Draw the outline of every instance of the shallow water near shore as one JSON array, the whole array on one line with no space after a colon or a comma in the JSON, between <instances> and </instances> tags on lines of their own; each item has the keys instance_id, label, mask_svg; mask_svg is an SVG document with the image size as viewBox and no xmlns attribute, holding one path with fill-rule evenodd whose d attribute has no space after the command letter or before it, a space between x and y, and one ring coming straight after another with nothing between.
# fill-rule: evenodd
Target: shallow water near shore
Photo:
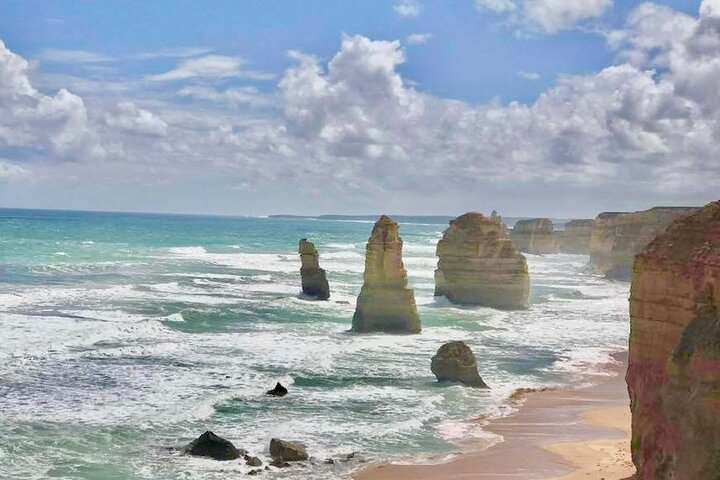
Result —
<instances>
[{"instance_id":1,"label":"shallow water near shore","mask_svg":"<svg viewBox=\"0 0 720 480\"><path fill-rule=\"evenodd\" d=\"M361 221L211 217L0 210L0 430L0 478L145 479L222 479L251 470L241 462L221 462L178 456L164 447L182 445L209 429L265 460L271 436L303 441L318 464L263 476L289 478L340 478L362 465L355 461L324 465L322 459L354 453L370 461L407 459L453 454L466 434L491 437L466 418L507 413L506 397L516 388L580 384L616 351L626 348L628 285L584 274L585 255L528 255L532 286L530 310L505 312L484 308L459 308L434 295L435 245L446 225L403 222L404 259L424 327L421 336L355 335L348 332L362 278L365 243L373 224ZM437 384L429 369L430 358L443 342L464 339L473 349L490 392ZM297 241L306 237L315 243L332 289L329 303L301 299ZM282 400L262 395L280 380L291 392Z\"/></svg>"}]
</instances>

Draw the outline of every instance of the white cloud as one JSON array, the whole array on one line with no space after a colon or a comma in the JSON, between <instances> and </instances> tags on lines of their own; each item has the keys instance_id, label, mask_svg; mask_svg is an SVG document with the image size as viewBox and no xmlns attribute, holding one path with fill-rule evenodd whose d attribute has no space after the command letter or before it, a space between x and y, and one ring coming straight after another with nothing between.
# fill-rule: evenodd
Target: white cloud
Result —
<instances>
[{"instance_id":1,"label":"white cloud","mask_svg":"<svg viewBox=\"0 0 720 480\"><path fill-rule=\"evenodd\" d=\"M33 176L31 171L19 165L11 163L0 158L0 182L16 182L30 180Z\"/></svg>"},{"instance_id":2,"label":"white cloud","mask_svg":"<svg viewBox=\"0 0 720 480\"><path fill-rule=\"evenodd\" d=\"M246 62L242 59L238 57L225 56L219 55L207 55L201 57L184 60L174 69L164 73L150 76L149 80L160 82L181 80L197 78L206 79L245 78L259 80L271 80L275 75L260 72L248 71L242 69Z\"/></svg>"},{"instance_id":3,"label":"white cloud","mask_svg":"<svg viewBox=\"0 0 720 480\"><path fill-rule=\"evenodd\" d=\"M527 71L518 71L517 74L518 76L527 80L538 80L542 77L537 72Z\"/></svg>"},{"instance_id":4,"label":"white cloud","mask_svg":"<svg viewBox=\"0 0 720 480\"><path fill-rule=\"evenodd\" d=\"M418 45L427 43L433 36L432 34L428 33L416 33L409 35L406 39L406 43L409 45Z\"/></svg>"},{"instance_id":5,"label":"white cloud","mask_svg":"<svg viewBox=\"0 0 720 480\"><path fill-rule=\"evenodd\" d=\"M113 60L113 58L102 54L81 50L46 49L39 54L38 59L44 62L65 63L76 63L85 64L109 62Z\"/></svg>"},{"instance_id":6,"label":"white cloud","mask_svg":"<svg viewBox=\"0 0 720 480\"><path fill-rule=\"evenodd\" d=\"M417 0L401 0L393 6L393 10L399 15L406 17L415 17L420 15L422 8L420 4Z\"/></svg>"},{"instance_id":7,"label":"white cloud","mask_svg":"<svg viewBox=\"0 0 720 480\"><path fill-rule=\"evenodd\" d=\"M200 86L190 86L181 89L178 93L182 96L191 97L202 100L206 100L218 103L229 103L235 105L243 105L258 108L270 106L274 102L266 95L261 93L257 88L250 86L246 87L230 88L223 91L219 91L208 87Z\"/></svg>"},{"instance_id":8,"label":"white cloud","mask_svg":"<svg viewBox=\"0 0 720 480\"><path fill-rule=\"evenodd\" d=\"M153 51L140 53L132 55L130 57L142 60L147 60L161 58L186 58L195 57L207 54L213 51L213 49L208 47L188 46L190 47L180 47L161 49Z\"/></svg>"},{"instance_id":9,"label":"white cloud","mask_svg":"<svg viewBox=\"0 0 720 480\"><path fill-rule=\"evenodd\" d=\"M555 33L559 31L573 28L586 21L600 18L613 7L613 0L475 0L476 8L481 11L489 11L499 14L506 15L509 23L532 33Z\"/></svg>"},{"instance_id":10,"label":"white cloud","mask_svg":"<svg viewBox=\"0 0 720 480\"><path fill-rule=\"evenodd\" d=\"M158 136L163 136L167 135L168 125L163 119L149 111L139 108L132 102L125 101L118 104L114 112L108 112L105 116L105 121L108 126L115 128L121 128L128 132L145 135Z\"/></svg>"}]
</instances>

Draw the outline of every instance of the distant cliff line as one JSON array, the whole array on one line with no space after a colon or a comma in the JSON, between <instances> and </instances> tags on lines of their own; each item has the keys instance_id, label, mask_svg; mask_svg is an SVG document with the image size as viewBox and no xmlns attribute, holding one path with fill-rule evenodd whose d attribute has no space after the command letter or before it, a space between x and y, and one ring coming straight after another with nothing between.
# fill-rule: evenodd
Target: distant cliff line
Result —
<instances>
[{"instance_id":1,"label":"distant cliff line","mask_svg":"<svg viewBox=\"0 0 720 480\"><path fill-rule=\"evenodd\" d=\"M375 223L380 215L342 215L336 214L314 215L301 215L277 214L275 215L270 215L266 218L279 219L307 219L324 220L347 221L359 221ZM433 224L446 226L452 220L457 216L443 215L391 215L391 217L400 223ZM511 228L516 223L521 220L527 220L535 217L502 217L504 223ZM572 218L551 218L552 223L556 229L562 229Z\"/></svg>"}]
</instances>

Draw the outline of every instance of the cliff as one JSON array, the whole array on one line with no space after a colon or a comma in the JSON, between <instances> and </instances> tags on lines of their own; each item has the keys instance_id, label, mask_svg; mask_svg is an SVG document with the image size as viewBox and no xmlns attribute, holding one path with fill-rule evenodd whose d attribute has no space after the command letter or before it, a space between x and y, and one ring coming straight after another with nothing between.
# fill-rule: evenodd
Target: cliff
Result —
<instances>
[{"instance_id":1,"label":"cliff","mask_svg":"<svg viewBox=\"0 0 720 480\"><path fill-rule=\"evenodd\" d=\"M301 238L298 250L301 260L301 274L302 290L304 294L315 297L319 300L328 300L330 295L329 286L325 271L319 267L319 255L313 243Z\"/></svg>"},{"instance_id":2,"label":"cliff","mask_svg":"<svg viewBox=\"0 0 720 480\"><path fill-rule=\"evenodd\" d=\"M609 278L619 280L630 280L634 258L653 238L659 234L673 221L698 209L691 207L655 207L648 210L630 213L605 212L599 215L593 224L590 245L590 268L596 272Z\"/></svg>"},{"instance_id":3,"label":"cliff","mask_svg":"<svg viewBox=\"0 0 720 480\"><path fill-rule=\"evenodd\" d=\"M521 220L517 222L511 232L511 238L517 249L522 252L534 254L545 254L554 253L557 251L553 224L550 219L544 218L536 218L538 219Z\"/></svg>"},{"instance_id":4,"label":"cliff","mask_svg":"<svg viewBox=\"0 0 720 480\"><path fill-rule=\"evenodd\" d=\"M364 283L358 298L352 325L352 331L359 332L420 333L421 325L417 311L413 290L408 288L407 275L402 259L402 250L403 242L399 235L398 223L383 214L375 224L367 244L364 277Z\"/></svg>"},{"instance_id":5,"label":"cliff","mask_svg":"<svg viewBox=\"0 0 720 480\"><path fill-rule=\"evenodd\" d=\"M435 273L435 295L444 295L452 302L462 304L471 304L506 309L522 309L528 307L529 284L529 275L525 257L517 251L508 234L508 230L499 218L494 215L490 218L485 217L480 213L470 212L451 221L442 238L437 245L438 267Z\"/></svg>"},{"instance_id":6,"label":"cliff","mask_svg":"<svg viewBox=\"0 0 720 480\"><path fill-rule=\"evenodd\" d=\"M631 328L628 372L626 376L632 411L632 454L640 480L691 480L720 479L720 203L715 202L674 222L636 257L634 268L630 302Z\"/></svg>"},{"instance_id":7,"label":"cliff","mask_svg":"<svg viewBox=\"0 0 720 480\"><path fill-rule=\"evenodd\" d=\"M556 236L557 248L560 253L579 254L589 254L590 250L590 242L593 223L593 219L579 219L570 221L565 225L563 230L555 232Z\"/></svg>"}]
</instances>

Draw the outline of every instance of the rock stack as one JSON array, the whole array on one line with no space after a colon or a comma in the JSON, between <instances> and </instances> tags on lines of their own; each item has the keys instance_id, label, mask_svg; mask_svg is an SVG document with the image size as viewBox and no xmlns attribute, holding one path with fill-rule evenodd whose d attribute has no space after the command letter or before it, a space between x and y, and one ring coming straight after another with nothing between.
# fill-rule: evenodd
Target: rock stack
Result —
<instances>
[{"instance_id":1,"label":"rock stack","mask_svg":"<svg viewBox=\"0 0 720 480\"><path fill-rule=\"evenodd\" d=\"M533 254L549 254L557 252L553 225L550 219L544 218L535 218L537 219L522 220L518 221L512 230L511 234L511 238L517 249L523 252Z\"/></svg>"},{"instance_id":2,"label":"rock stack","mask_svg":"<svg viewBox=\"0 0 720 480\"><path fill-rule=\"evenodd\" d=\"M715 202L674 222L636 257L632 282L630 304L631 325L628 372L626 376L632 411L632 455L640 480L687 480L720 478L720 202Z\"/></svg>"},{"instance_id":3,"label":"rock stack","mask_svg":"<svg viewBox=\"0 0 720 480\"><path fill-rule=\"evenodd\" d=\"M440 347L431 361L431 371L440 382L450 381L453 382L459 382L467 386L479 388L489 388L482 379L478 372L477 362L475 356L470 348L463 341L454 341L445 344Z\"/></svg>"},{"instance_id":4,"label":"rock stack","mask_svg":"<svg viewBox=\"0 0 720 480\"><path fill-rule=\"evenodd\" d=\"M590 268L596 272L611 279L629 281L631 277L634 258L648 243L665 229L673 221L698 209L692 207L655 207L648 210L630 213L606 212L599 215L594 222L591 234L590 253Z\"/></svg>"},{"instance_id":5,"label":"rock stack","mask_svg":"<svg viewBox=\"0 0 720 480\"><path fill-rule=\"evenodd\" d=\"M319 255L313 243L301 238L299 243L299 247L298 251L301 258L301 272L302 290L304 294L315 297L319 300L328 300L330 295L328 282L326 276L325 270L319 268Z\"/></svg>"},{"instance_id":6,"label":"rock stack","mask_svg":"<svg viewBox=\"0 0 720 480\"><path fill-rule=\"evenodd\" d=\"M437 245L438 267L435 273L435 296L445 295L453 303L477 305L506 309L522 309L528 307L529 284L529 275L525 257L517 251L510 238L507 229L498 216L484 217L482 213L469 212L451 221L449 227Z\"/></svg>"},{"instance_id":7,"label":"rock stack","mask_svg":"<svg viewBox=\"0 0 720 480\"><path fill-rule=\"evenodd\" d=\"M593 223L593 219L580 219L576 220L572 220L565 225L563 230L556 232L557 249L560 253L577 254L582 254L587 255L590 251L590 242Z\"/></svg>"},{"instance_id":8,"label":"rock stack","mask_svg":"<svg viewBox=\"0 0 720 480\"><path fill-rule=\"evenodd\" d=\"M403 242L399 235L398 223L383 214L376 223L369 238L366 251L364 282L358 298L352 325L352 331L359 332L420 333L421 325L417 311L413 290L408 288L407 275L402 259L402 250Z\"/></svg>"}]
</instances>

